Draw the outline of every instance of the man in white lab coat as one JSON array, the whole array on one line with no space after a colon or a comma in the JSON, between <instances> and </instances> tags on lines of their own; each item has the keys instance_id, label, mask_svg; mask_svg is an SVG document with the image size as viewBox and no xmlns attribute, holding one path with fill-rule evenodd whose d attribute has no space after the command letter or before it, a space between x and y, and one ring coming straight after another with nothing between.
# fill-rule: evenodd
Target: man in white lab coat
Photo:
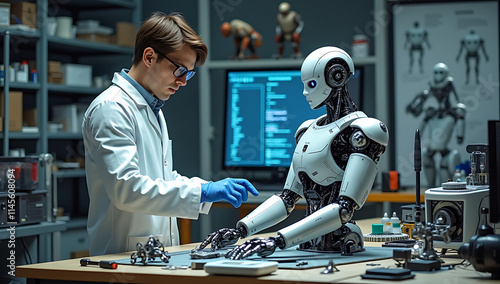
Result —
<instances>
[{"instance_id":1,"label":"man in white lab coat","mask_svg":"<svg viewBox=\"0 0 500 284\"><path fill-rule=\"evenodd\" d=\"M82 127L85 149L87 183L90 200L87 229L90 237L90 255L115 253L135 250L138 242L145 243L149 236L155 236L166 246L179 245L179 235L176 217L196 219L200 213L208 213L212 201L225 200L238 207L248 199L248 192L254 195L259 194L247 180L230 178L215 182L208 182L198 178L186 178L172 169L172 151L165 119L160 108L170 97L194 75L194 67L202 65L207 57L207 48L201 39L189 26L180 14L165 14L157 12L144 22L136 36L133 65L129 70L125 69L114 75L113 84L93 101L85 113Z\"/></svg>"}]
</instances>

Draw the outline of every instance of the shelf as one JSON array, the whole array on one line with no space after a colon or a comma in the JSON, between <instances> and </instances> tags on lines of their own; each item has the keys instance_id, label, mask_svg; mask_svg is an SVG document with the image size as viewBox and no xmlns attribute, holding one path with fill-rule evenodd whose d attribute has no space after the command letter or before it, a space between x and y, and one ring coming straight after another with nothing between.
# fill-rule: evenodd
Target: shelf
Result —
<instances>
[{"instance_id":1,"label":"shelf","mask_svg":"<svg viewBox=\"0 0 500 284\"><path fill-rule=\"evenodd\" d=\"M65 139L73 139L78 140L83 138L82 133L78 132L58 132L56 133L48 133L48 139L60 139L64 140Z\"/></svg>"},{"instance_id":2,"label":"shelf","mask_svg":"<svg viewBox=\"0 0 500 284\"><path fill-rule=\"evenodd\" d=\"M119 8L134 9L136 6L133 1L127 0L99 0L101 1L93 0L73 0L67 2L64 7L68 9L88 10L103 9L114 9Z\"/></svg>"},{"instance_id":3,"label":"shelf","mask_svg":"<svg viewBox=\"0 0 500 284\"><path fill-rule=\"evenodd\" d=\"M9 132L9 139L13 140L20 139L27 139L25 140L34 139L38 139L40 138L40 134L38 132L32 133L14 132ZM0 139L2 139L4 138L4 134L2 133L0 133Z\"/></svg>"},{"instance_id":4,"label":"shelf","mask_svg":"<svg viewBox=\"0 0 500 284\"><path fill-rule=\"evenodd\" d=\"M79 94L96 95L100 94L104 89L103 88L87 87L81 87L69 86L58 84L48 84L47 86L48 90L50 93L71 94Z\"/></svg>"},{"instance_id":5,"label":"shelf","mask_svg":"<svg viewBox=\"0 0 500 284\"><path fill-rule=\"evenodd\" d=\"M17 36L25 38L31 38L36 39L40 37L40 35L39 31L26 31L12 28L8 28L5 27L1 28L0 29L0 34L3 35L7 32L12 36Z\"/></svg>"},{"instance_id":6,"label":"shelf","mask_svg":"<svg viewBox=\"0 0 500 284\"><path fill-rule=\"evenodd\" d=\"M38 83L25 83L13 82L9 82L9 87L10 89L23 90L37 90L40 88L40 84ZM0 87L4 87L5 85L6 84L2 83L1 82Z\"/></svg>"},{"instance_id":7,"label":"shelf","mask_svg":"<svg viewBox=\"0 0 500 284\"><path fill-rule=\"evenodd\" d=\"M77 168L79 169L60 169L57 171L53 172L53 176L54 176L57 178L81 178L86 176L85 171L85 169Z\"/></svg>"},{"instance_id":8,"label":"shelf","mask_svg":"<svg viewBox=\"0 0 500 284\"><path fill-rule=\"evenodd\" d=\"M133 47L125 47L112 44L101 43L78 39L70 39L62 38L54 36L48 36L48 42L49 48L52 52L56 52L82 55L97 55L116 54L120 54L129 55L133 54Z\"/></svg>"},{"instance_id":9,"label":"shelf","mask_svg":"<svg viewBox=\"0 0 500 284\"><path fill-rule=\"evenodd\" d=\"M16 238L20 238L25 237L38 235L46 233L51 233L59 231L63 231L66 230L66 222L62 221L58 221L54 222L42 222L38 224L29 225L25 225L15 226L15 234ZM8 231L4 227L0 232L0 240L9 239L10 235L10 231Z\"/></svg>"},{"instance_id":10,"label":"shelf","mask_svg":"<svg viewBox=\"0 0 500 284\"><path fill-rule=\"evenodd\" d=\"M235 69L258 68L300 68L303 62L304 58L299 59L270 59L236 60L218 60L208 61L203 65L209 69ZM356 66L361 66L366 65L375 64L376 60L373 56L363 58L353 58L354 64Z\"/></svg>"}]
</instances>

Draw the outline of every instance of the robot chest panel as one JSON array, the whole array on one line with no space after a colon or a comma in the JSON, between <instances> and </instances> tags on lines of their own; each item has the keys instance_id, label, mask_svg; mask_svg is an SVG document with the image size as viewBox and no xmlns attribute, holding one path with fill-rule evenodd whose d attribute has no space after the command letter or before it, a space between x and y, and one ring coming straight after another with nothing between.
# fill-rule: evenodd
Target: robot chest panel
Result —
<instances>
[{"instance_id":1,"label":"robot chest panel","mask_svg":"<svg viewBox=\"0 0 500 284\"><path fill-rule=\"evenodd\" d=\"M331 145L341 130L337 127L321 127L311 126L303 135L300 139L296 147L293 158L293 164L295 172L304 172L315 182L321 185L329 185L336 181L341 181L344 172L336 163L331 153Z\"/></svg>"},{"instance_id":2,"label":"robot chest panel","mask_svg":"<svg viewBox=\"0 0 500 284\"><path fill-rule=\"evenodd\" d=\"M284 33L290 33L294 31L297 27L297 25L295 21L295 13L291 12L284 16L280 14L278 16L278 22L281 28Z\"/></svg>"}]
</instances>

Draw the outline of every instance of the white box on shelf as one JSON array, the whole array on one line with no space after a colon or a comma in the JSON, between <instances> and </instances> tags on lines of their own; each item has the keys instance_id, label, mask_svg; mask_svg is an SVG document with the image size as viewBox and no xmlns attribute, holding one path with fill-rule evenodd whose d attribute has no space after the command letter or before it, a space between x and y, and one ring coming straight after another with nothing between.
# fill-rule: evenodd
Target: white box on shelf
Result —
<instances>
[{"instance_id":1,"label":"white box on shelf","mask_svg":"<svg viewBox=\"0 0 500 284\"><path fill-rule=\"evenodd\" d=\"M64 124L63 130L66 132L76 133L81 132L81 126L83 122L83 116L88 106L87 104L69 104L65 105L59 105L53 106L53 120Z\"/></svg>"},{"instance_id":2,"label":"white box on shelf","mask_svg":"<svg viewBox=\"0 0 500 284\"><path fill-rule=\"evenodd\" d=\"M92 87L92 65L73 64L69 63L67 64L62 64L63 80L64 84L68 86L87 87Z\"/></svg>"}]
</instances>

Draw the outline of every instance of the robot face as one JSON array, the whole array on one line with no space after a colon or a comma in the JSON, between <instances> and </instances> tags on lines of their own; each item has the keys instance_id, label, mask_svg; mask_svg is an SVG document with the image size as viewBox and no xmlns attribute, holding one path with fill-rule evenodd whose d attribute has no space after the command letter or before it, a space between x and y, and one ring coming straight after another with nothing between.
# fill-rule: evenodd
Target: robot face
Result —
<instances>
[{"instance_id":1,"label":"robot face","mask_svg":"<svg viewBox=\"0 0 500 284\"><path fill-rule=\"evenodd\" d=\"M333 61L342 62L350 69L343 74L347 76L347 72L354 74L354 67L351 57L344 51L336 47L322 47L309 54L304 61L301 68L301 79L304 85L304 89L303 93L309 103L311 108L314 109L321 107L330 94L333 87L340 87L337 85L332 83L332 79L337 79L343 72L337 69L337 64L334 65L334 69L329 63Z\"/></svg>"},{"instance_id":2,"label":"robot face","mask_svg":"<svg viewBox=\"0 0 500 284\"><path fill-rule=\"evenodd\" d=\"M449 70L446 64L442 63L439 63L434 66L434 68L433 75L435 82L440 82L447 78L449 73Z\"/></svg>"}]
</instances>

